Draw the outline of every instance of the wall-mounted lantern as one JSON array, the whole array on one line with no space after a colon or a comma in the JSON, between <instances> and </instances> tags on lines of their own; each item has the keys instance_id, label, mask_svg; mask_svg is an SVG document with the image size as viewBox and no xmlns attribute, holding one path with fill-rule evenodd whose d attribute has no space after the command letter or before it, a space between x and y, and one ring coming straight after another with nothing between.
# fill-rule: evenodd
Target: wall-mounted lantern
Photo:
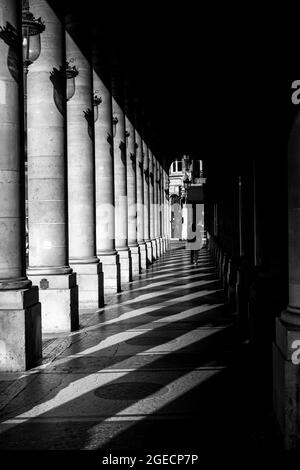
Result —
<instances>
[{"instance_id":1,"label":"wall-mounted lantern","mask_svg":"<svg viewBox=\"0 0 300 470\"><path fill-rule=\"evenodd\" d=\"M70 63L74 61L74 59L70 59L72 60L66 62L66 75L67 83L66 98L68 102L74 95L75 93L75 78L79 73L79 72L76 67L77 66L71 66Z\"/></svg>"},{"instance_id":2,"label":"wall-mounted lantern","mask_svg":"<svg viewBox=\"0 0 300 470\"><path fill-rule=\"evenodd\" d=\"M93 98L94 116L94 122L96 122L98 118L98 106L102 103L102 99L103 98L99 97L95 92Z\"/></svg>"},{"instance_id":3,"label":"wall-mounted lantern","mask_svg":"<svg viewBox=\"0 0 300 470\"><path fill-rule=\"evenodd\" d=\"M113 137L115 137L116 133L117 126L118 120L119 119L115 116L114 115L112 120L113 128Z\"/></svg>"},{"instance_id":4,"label":"wall-mounted lantern","mask_svg":"<svg viewBox=\"0 0 300 470\"><path fill-rule=\"evenodd\" d=\"M39 57L41 50L41 45L40 34L45 30L45 26L41 19L41 18L36 19L29 9L29 0L23 0L22 5L22 29L23 59L24 71L26 75L28 72L28 67Z\"/></svg>"}]
</instances>

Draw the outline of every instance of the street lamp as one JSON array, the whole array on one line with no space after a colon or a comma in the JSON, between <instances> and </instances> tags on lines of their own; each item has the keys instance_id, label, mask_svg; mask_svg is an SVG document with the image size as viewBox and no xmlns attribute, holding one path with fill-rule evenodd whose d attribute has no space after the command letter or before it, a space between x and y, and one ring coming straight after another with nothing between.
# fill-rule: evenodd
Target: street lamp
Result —
<instances>
[{"instance_id":1,"label":"street lamp","mask_svg":"<svg viewBox=\"0 0 300 470\"><path fill-rule=\"evenodd\" d=\"M188 189L190 189L191 185L191 180L190 180L188 175L186 173L183 179L183 180L184 195L185 203L187 199Z\"/></svg>"},{"instance_id":2,"label":"street lamp","mask_svg":"<svg viewBox=\"0 0 300 470\"><path fill-rule=\"evenodd\" d=\"M185 175L185 177L183 179L183 185L185 190L187 191L191 186L191 181L188 176L189 175Z\"/></svg>"}]
</instances>

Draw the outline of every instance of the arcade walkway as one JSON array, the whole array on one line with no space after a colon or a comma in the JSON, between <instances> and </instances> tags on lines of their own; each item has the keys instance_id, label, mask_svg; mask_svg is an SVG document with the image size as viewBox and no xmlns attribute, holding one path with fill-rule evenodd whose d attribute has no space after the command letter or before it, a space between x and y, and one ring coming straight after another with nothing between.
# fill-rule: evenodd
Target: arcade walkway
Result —
<instances>
[{"instance_id":1,"label":"arcade walkway","mask_svg":"<svg viewBox=\"0 0 300 470\"><path fill-rule=\"evenodd\" d=\"M0 417L0 449L95 449L103 451L126 450L133 453L141 450L167 452L174 449L178 453L211 449L270 448L280 445L271 412L270 396L262 378L251 367L246 344L239 343L233 315L228 312L209 254L203 249L198 267L190 264L190 253L179 243L173 244L171 249L155 263L136 281L129 284L129 289L113 297L107 306L92 315L86 315L84 328L66 337L57 339L55 349L44 360L43 365L25 373L13 374L1 374ZM44 347L49 348L49 340Z\"/></svg>"}]
</instances>

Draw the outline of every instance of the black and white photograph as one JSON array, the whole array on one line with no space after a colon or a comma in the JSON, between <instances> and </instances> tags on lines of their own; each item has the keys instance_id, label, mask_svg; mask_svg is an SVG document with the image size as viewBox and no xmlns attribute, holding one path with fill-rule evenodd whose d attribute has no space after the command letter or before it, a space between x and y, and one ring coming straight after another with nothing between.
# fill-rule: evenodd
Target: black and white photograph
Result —
<instances>
[{"instance_id":1,"label":"black and white photograph","mask_svg":"<svg viewBox=\"0 0 300 470\"><path fill-rule=\"evenodd\" d=\"M272 41L272 22L249 7L246 16L242 9L228 5L127 0L0 0L0 457L45 464L79 464L90 469L168 465L211 469L214 459L233 464L259 455L287 457L300 451L300 72L289 79L281 78L281 52ZM277 70L271 67L275 55Z\"/></svg>"}]
</instances>

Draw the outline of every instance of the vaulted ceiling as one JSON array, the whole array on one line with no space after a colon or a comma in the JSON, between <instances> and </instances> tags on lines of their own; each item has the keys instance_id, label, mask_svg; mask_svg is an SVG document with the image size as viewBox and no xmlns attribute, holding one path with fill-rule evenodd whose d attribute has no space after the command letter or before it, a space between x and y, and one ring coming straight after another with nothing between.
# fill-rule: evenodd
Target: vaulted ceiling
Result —
<instances>
[{"instance_id":1,"label":"vaulted ceiling","mask_svg":"<svg viewBox=\"0 0 300 470\"><path fill-rule=\"evenodd\" d=\"M269 28L263 19L253 11L244 12L237 9L212 4L209 12L205 11L201 3L188 0L184 2L128 1L116 1L86 0L79 3L72 1L48 0L59 13L76 15L88 31L92 31L94 55L112 54L128 81L133 95L145 110L156 145L169 161L180 155L189 153L198 158L224 163L229 160L235 164L252 157L264 158L279 148L283 151L286 139L286 121L282 114L288 100L287 80L279 78L277 74L271 72L270 64L276 53L269 44Z\"/></svg>"}]
</instances>

